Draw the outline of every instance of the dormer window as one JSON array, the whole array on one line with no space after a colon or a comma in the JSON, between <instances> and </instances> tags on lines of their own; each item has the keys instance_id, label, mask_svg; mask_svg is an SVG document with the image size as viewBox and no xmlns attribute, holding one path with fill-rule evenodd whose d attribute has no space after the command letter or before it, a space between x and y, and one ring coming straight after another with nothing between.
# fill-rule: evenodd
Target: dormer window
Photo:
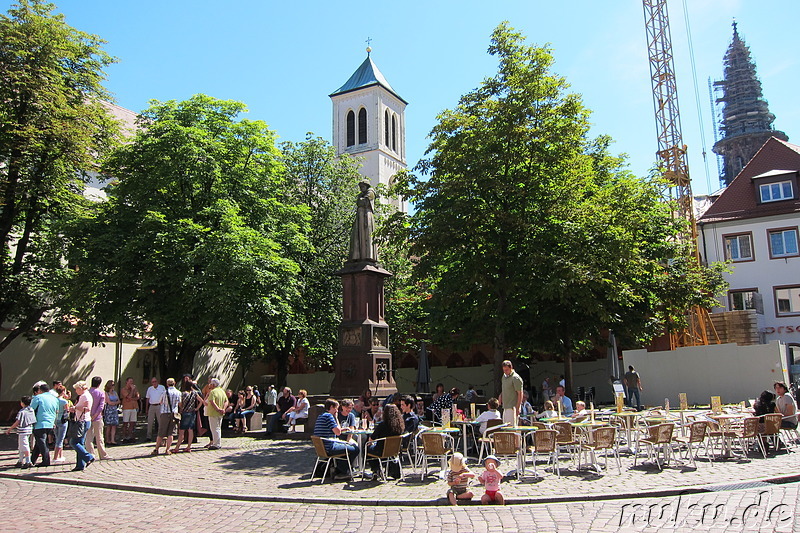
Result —
<instances>
[{"instance_id":1,"label":"dormer window","mask_svg":"<svg viewBox=\"0 0 800 533\"><path fill-rule=\"evenodd\" d=\"M760 199L762 203L785 200L794 198L792 182L791 180L784 181L759 185Z\"/></svg>"}]
</instances>

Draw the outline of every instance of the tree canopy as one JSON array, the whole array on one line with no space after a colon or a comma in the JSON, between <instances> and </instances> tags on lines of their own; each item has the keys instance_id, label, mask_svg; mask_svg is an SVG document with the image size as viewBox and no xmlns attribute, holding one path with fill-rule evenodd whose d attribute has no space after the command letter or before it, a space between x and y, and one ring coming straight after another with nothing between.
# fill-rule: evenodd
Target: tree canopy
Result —
<instances>
[{"instance_id":1,"label":"tree canopy","mask_svg":"<svg viewBox=\"0 0 800 533\"><path fill-rule=\"evenodd\" d=\"M309 213L291 198L291 190L272 133L262 121L239 120L242 103L197 95L186 101L154 102L139 118L141 129L131 143L120 148L109 159L103 170L117 181L109 188L110 200L98 207L96 214L73 227L74 236L81 239L69 259L78 271L67 301L78 324L72 324L78 337L95 339L107 333L131 333L158 338L164 372L190 372L195 351L208 342L240 342L254 325L281 330L300 293L296 279L300 268L295 258L309 247L305 234Z\"/></svg>"},{"instance_id":2,"label":"tree canopy","mask_svg":"<svg viewBox=\"0 0 800 533\"><path fill-rule=\"evenodd\" d=\"M499 388L500 362L511 354L524 357L535 349L563 356L569 386L571 382L571 360L575 352L598 340L601 330L609 328L640 341L651 337L665 325L665 288L687 282L667 269L670 260L685 256L678 238L681 222L672 217L672 206L663 200L659 180L634 178L624 168L622 159L608 155L609 138L589 139L589 113L578 95L569 93L567 81L552 72L553 56L550 48L526 45L522 36L504 23L493 31L489 53L499 59L498 72L462 97L455 109L443 111L431 133L432 143L417 170L428 179L411 178L408 192L419 208L412 218L411 239L420 258L419 277L432 283L428 325L436 342L452 345L493 344Z\"/></svg>"},{"instance_id":3,"label":"tree canopy","mask_svg":"<svg viewBox=\"0 0 800 533\"><path fill-rule=\"evenodd\" d=\"M97 162L114 144L118 128L101 101L111 98L102 85L105 78L104 69L114 61L103 49L104 42L99 37L79 31L67 25L62 15L54 14L55 5L37 0L22 0L5 15L0 15L0 162L0 323L13 322L16 326L0 343L1 351L19 334L32 331L72 275L63 265L63 239L59 227L65 221L79 214L87 205L81 194L89 171L97 170Z\"/></svg>"}]
</instances>

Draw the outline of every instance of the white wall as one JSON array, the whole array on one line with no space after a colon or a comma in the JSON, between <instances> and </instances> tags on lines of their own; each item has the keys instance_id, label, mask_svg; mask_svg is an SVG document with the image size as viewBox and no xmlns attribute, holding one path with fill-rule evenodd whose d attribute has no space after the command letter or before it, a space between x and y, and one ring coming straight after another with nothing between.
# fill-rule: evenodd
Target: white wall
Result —
<instances>
[{"instance_id":1,"label":"white wall","mask_svg":"<svg viewBox=\"0 0 800 533\"><path fill-rule=\"evenodd\" d=\"M771 390L775 381L788 382L786 360L786 346L777 342L762 345L742 346L734 344L727 344L679 348L673 351L649 352L645 350L631 350L623 352L625 371L632 364L641 376L643 389L641 398L644 405L663 405L665 398L669 398L672 407L679 405L678 393L686 392L689 404L710 404L710 396L721 396L722 403L735 403L757 397L762 390Z\"/></svg>"},{"instance_id":2,"label":"white wall","mask_svg":"<svg viewBox=\"0 0 800 533\"><path fill-rule=\"evenodd\" d=\"M777 317L776 312L773 286L800 285L800 257L793 257L770 259L768 243L768 230L774 229L800 226L800 216L796 214L784 215L704 224L699 226L700 250L706 260L710 262L725 260L723 235L751 232L755 261L731 263L732 273L725 276L730 284L730 290L756 288L763 299L764 309L763 324L759 323L760 332L764 334L767 342L779 340L785 343L800 343L800 317ZM730 310L727 294L720 301L724 309L717 310Z\"/></svg>"}]
</instances>

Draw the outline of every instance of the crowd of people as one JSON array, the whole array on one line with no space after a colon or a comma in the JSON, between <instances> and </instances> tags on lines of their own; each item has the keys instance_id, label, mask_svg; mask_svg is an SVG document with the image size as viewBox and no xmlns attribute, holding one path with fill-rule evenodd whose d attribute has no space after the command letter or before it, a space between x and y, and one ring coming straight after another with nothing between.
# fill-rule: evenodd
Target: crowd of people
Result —
<instances>
[{"instance_id":1,"label":"crowd of people","mask_svg":"<svg viewBox=\"0 0 800 533\"><path fill-rule=\"evenodd\" d=\"M64 451L66 442L76 453L75 471L82 471L96 460L112 459L107 447L137 442L136 427L140 412L144 417L147 441L156 441L151 455L167 454L191 452L196 437L207 434L208 442L204 447L210 449L220 449L223 425L226 421L234 431L243 432L249 418L261 406L262 398L256 386L248 386L237 393L221 388L219 379L210 377L202 390L191 374L185 374L178 384L174 378L167 379L164 387L155 376L142 396L132 378L127 378L123 387L118 392L116 381L94 376L89 383L81 380L74 383L71 391L57 379L50 385L44 381L35 382L31 395L22 396L16 419L6 433L18 433L19 468L43 467L65 462ZM274 387L270 386L266 393L266 403L263 408L267 412L276 408L277 400ZM296 419L302 415L302 411L296 411Z\"/></svg>"}]
</instances>

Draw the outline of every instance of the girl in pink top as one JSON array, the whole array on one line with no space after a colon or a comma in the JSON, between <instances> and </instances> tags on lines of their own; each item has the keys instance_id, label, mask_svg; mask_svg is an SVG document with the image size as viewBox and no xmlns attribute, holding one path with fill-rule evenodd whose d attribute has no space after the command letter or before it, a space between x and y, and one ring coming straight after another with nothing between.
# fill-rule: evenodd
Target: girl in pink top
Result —
<instances>
[{"instance_id":1,"label":"girl in pink top","mask_svg":"<svg viewBox=\"0 0 800 533\"><path fill-rule=\"evenodd\" d=\"M93 463L95 459L93 455L87 452L84 446L86 433L91 425L91 411L93 400L85 381L79 381L74 386L78 398L75 405L70 410L75 414L75 424L83 424L83 427L79 427L76 435L70 430L70 443L72 447L76 452L76 465L73 471L83 471L85 467Z\"/></svg>"},{"instance_id":2,"label":"girl in pink top","mask_svg":"<svg viewBox=\"0 0 800 533\"><path fill-rule=\"evenodd\" d=\"M488 504L494 502L504 506L504 498L502 494L499 490L501 481L503 477L503 473L498 470L499 460L493 455L489 455L484 460L485 471L480 475L478 479L485 487L485 493L481 498L481 504Z\"/></svg>"}]
</instances>

